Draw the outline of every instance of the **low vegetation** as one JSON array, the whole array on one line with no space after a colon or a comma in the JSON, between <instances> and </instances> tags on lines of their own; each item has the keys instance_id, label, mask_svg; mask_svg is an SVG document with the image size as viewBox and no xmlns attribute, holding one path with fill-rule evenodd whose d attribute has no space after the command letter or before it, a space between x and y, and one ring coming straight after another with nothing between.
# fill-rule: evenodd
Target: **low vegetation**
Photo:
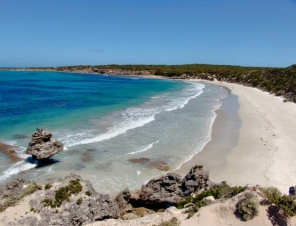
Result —
<instances>
[{"instance_id":1,"label":"low vegetation","mask_svg":"<svg viewBox=\"0 0 296 226\"><path fill-rule=\"evenodd\" d=\"M63 202L67 200L68 202L69 200L69 199L72 194L76 194L82 191L82 186L78 180L71 180L68 185L64 187L60 187L56 192L55 195L55 200L48 199L48 198L43 200L41 203L43 203L44 206L49 206L52 208L60 207ZM82 200L81 201L82 203Z\"/></svg>"},{"instance_id":2,"label":"low vegetation","mask_svg":"<svg viewBox=\"0 0 296 226\"><path fill-rule=\"evenodd\" d=\"M272 187L267 187L269 188L262 189L262 191L264 195L268 200L271 204L273 204L277 207L278 211L282 211L286 217L291 217L296 216L296 203L291 197L286 195L282 195L280 191L276 188Z\"/></svg>"},{"instance_id":3,"label":"low vegetation","mask_svg":"<svg viewBox=\"0 0 296 226\"><path fill-rule=\"evenodd\" d=\"M81 196L76 202L77 205L81 205L82 201L82 200Z\"/></svg>"},{"instance_id":4,"label":"low vegetation","mask_svg":"<svg viewBox=\"0 0 296 226\"><path fill-rule=\"evenodd\" d=\"M44 188L46 190L50 189L52 186L51 184L46 184Z\"/></svg>"},{"instance_id":5,"label":"low vegetation","mask_svg":"<svg viewBox=\"0 0 296 226\"><path fill-rule=\"evenodd\" d=\"M10 206L12 206L22 199L24 197L33 193L38 190L41 190L42 188L43 187L35 183L30 183L20 195L6 199L2 205L0 205L0 212L2 212L7 208Z\"/></svg>"},{"instance_id":6,"label":"low vegetation","mask_svg":"<svg viewBox=\"0 0 296 226\"><path fill-rule=\"evenodd\" d=\"M244 221L247 221L252 219L259 214L259 203L258 201L252 193L246 193L244 199L240 201L237 205L237 210L239 214Z\"/></svg>"},{"instance_id":7,"label":"low vegetation","mask_svg":"<svg viewBox=\"0 0 296 226\"><path fill-rule=\"evenodd\" d=\"M155 226L179 226L180 224L180 223L176 217L173 217L171 220L165 221L157 225L152 225Z\"/></svg>"},{"instance_id":8,"label":"low vegetation","mask_svg":"<svg viewBox=\"0 0 296 226\"><path fill-rule=\"evenodd\" d=\"M187 211L190 217L202 207L206 205L206 201L203 199L210 196L212 196L216 199L225 199L230 198L246 190L246 187L239 186L231 187L228 184L224 183L220 185L204 191L200 193L195 195L195 197L191 196L186 197L183 201L179 202L176 206L179 210L183 208L187 205L191 205L191 207Z\"/></svg>"}]
</instances>

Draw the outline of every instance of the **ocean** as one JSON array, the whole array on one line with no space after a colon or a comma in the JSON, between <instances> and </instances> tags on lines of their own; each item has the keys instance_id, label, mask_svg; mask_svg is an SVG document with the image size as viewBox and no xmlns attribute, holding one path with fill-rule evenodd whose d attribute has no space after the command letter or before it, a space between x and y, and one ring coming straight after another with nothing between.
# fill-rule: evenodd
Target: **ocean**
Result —
<instances>
[{"instance_id":1,"label":"ocean","mask_svg":"<svg viewBox=\"0 0 296 226\"><path fill-rule=\"evenodd\" d=\"M19 175L27 179L43 183L63 177L73 172L80 174L83 178L91 181L95 189L99 191L113 194L128 187L132 189L140 188L142 184L148 182L151 178L159 176L168 172L154 168L155 165L164 165L172 171L178 168L195 154L199 152L211 138L211 129L216 115L215 111L221 106L221 100L227 97L228 92L222 87L205 83L146 78L134 76L129 77L73 73L14 71L0 71L0 142L21 147L17 154L24 160L12 163L5 154L0 153L0 185ZM53 137L64 144L65 148L62 153L52 156L54 164L39 167L25 152L32 133L38 128L45 126L53 133Z\"/></svg>"}]
</instances>

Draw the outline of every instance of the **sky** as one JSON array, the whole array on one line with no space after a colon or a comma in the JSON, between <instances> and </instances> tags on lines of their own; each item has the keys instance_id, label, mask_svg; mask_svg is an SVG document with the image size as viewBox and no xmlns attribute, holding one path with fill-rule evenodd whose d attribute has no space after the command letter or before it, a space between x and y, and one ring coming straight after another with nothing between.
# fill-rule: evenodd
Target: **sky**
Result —
<instances>
[{"instance_id":1,"label":"sky","mask_svg":"<svg viewBox=\"0 0 296 226\"><path fill-rule=\"evenodd\" d=\"M72 65L138 64L208 64L254 66L286 67L296 63L296 0L120 0L25 0L0 0L0 67L50 67Z\"/></svg>"}]
</instances>

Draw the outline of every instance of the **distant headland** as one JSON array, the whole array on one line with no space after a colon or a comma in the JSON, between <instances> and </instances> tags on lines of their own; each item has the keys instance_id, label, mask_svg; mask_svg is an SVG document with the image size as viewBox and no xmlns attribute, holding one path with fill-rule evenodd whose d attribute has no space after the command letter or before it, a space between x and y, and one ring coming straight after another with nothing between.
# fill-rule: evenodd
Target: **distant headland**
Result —
<instances>
[{"instance_id":1,"label":"distant headland","mask_svg":"<svg viewBox=\"0 0 296 226\"><path fill-rule=\"evenodd\" d=\"M136 76L142 76L163 77L173 79L201 79L213 81L220 81L240 84L246 86L254 87L259 89L284 98L284 101L288 101L296 103L296 64L290 66L285 68L259 67L248 67L242 66L220 65L196 64L172 65L119 65L114 64L110 65L100 65L96 66L84 65L72 66L50 67L36 67L14 68L0 68L0 70L34 71L47 71L87 73L91 73L113 75Z\"/></svg>"}]
</instances>

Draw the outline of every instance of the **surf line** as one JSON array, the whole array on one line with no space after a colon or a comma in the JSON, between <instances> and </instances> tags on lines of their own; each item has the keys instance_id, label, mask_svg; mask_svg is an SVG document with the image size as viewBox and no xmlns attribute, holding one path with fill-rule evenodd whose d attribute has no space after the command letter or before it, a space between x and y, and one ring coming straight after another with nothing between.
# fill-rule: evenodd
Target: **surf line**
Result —
<instances>
[{"instance_id":1,"label":"surf line","mask_svg":"<svg viewBox=\"0 0 296 226\"><path fill-rule=\"evenodd\" d=\"M154 142L145 146L141 149L137 151L128 153L125 155L132 155L138 153L144 152L152 148L154 145L155 144L159 142L159 140L158 140Z\"/></svg>"}]
</instances>

